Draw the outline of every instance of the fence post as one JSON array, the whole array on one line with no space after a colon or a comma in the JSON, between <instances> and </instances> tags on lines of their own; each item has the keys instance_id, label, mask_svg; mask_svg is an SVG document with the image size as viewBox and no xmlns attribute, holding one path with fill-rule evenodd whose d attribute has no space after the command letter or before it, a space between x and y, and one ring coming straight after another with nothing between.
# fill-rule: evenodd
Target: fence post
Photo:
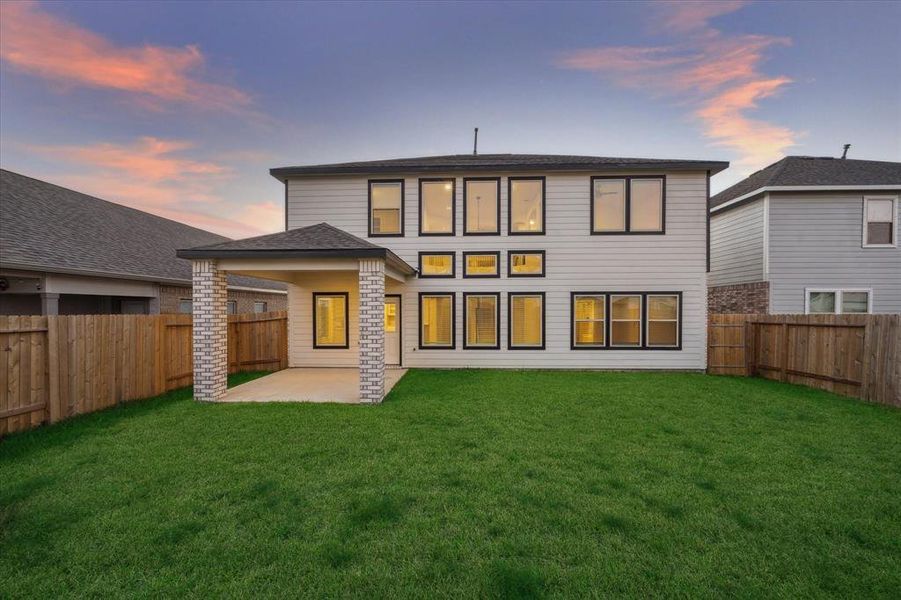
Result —
<instances>
[{"instance_id":1,"label":"fence post","mask_svg":"<svg viewBox=\"0 0 901 600\"><path fill-rule=\"evenodd\" d=\"M59 343L59 316L47 316L47 367L46 371L47 375L48 403L48 419L50 423L54 423L60 420L60 408L59 404L60 396Z\"/></svg>"},{"instance_id":2,"label":"fence post","mask_svg":"<svg viewBox=\"0 0 901 600\"><path fill-rule=\"evenodd\" d=\"M782 350L780 363L781 369L781 381L786 382L788 378L787 376L788 354L789 346L788 325L787 321L784 320L782 324Z\"/></svg>"},{"instance_id":3,"label":"fence post","mask_svg":"<svg viewBox=\"0 0 901 600\"><path fill-rule=\"evenodd\" d=\"M745 366L745 370L746 376L751 377L755 375L756 347L756 327L751 319L746 319L743 334L744 338Z\"/></svg>"}]
</instances>

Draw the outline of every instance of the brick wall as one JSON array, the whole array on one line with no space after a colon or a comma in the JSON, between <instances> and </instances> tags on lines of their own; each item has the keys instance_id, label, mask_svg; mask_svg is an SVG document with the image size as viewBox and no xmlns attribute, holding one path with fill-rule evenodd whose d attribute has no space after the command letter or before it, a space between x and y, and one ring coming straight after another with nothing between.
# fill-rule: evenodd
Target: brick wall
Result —
<instances>
[{"instance_id":1,"label":"brick wall","mask_svg":"<svg viewBox=\"0 0 901 600\"><path fill-rule=\"evenodd\" d=\"M194 260L192 264L193 270L193 287L195 294L193 305L193 350L194 396L197 401L215 401L220 399L226 391L228 363L227 355L226 274L218 269L217 260Z\"/></svg>"},{"instance_id":2,"label":"brick wall","mask_svg":"<svg viewBox=\"0 0 901 600\"><path fill-rule=\"evenodd\" d=\"M360 260L359 279L359 370L360 402L379 403L384 397L384 373L385 369L384 350L384 305L385 283L384 262L380 260Z\"/></svg>"},{"instance_id":3,"label":"brick wall","mask_svg":"<svg viewBox=\"0 0 901 600\"><path fill-rule=\"evenodd\" d=\"M769 309L769 281L729 285L708 287L708 312L712 314L731 313L754 314L767 314Z\"/></svg>"},{"instance_id":4,"label":"brick wall","mask_svg":"<svg viewBox=\"0 0 901 600\"><path fill-rule=\"evenodd\" d=\"M228 290L228 300L237 302L237 314L253 312L254 302L263 301L267 303L267 311L283 311L287 309L287 295L283 293L270 293L241 290ZM160 313L165 314L178 313L179 300L192 298L191 287L165 286L160 286Z\"/></svg>"}]
</instances>

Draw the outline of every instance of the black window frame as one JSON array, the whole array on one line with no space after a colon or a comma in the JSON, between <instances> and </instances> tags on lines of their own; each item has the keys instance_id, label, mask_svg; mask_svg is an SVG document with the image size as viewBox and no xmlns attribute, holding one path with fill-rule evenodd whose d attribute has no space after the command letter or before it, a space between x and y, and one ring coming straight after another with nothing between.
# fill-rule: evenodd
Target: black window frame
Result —
<instances>
[{"instance_id":1,"label":"black window frame","mask_svg":"<svg viewBox=\"0 0 901 600\"><path fill-rule=\"evenodd\" d=\"M546 277L546 250L507 250L507 278L526 278L530 277L535 278L542 278ZM517 274L512 271L512 256L516 254L537 254L542 256L542 268L540 273L531 273Z\"/></svg>"},{"instance_id":2,"label":"black window frame","mask_svg":"<svg viewBox=\"0 0 901 600\"><path fill-rule=\"evenodd\" d=\"M345 349L349 349L349 334L350 330L349 311L349 292L312 292L312 335L313 349L336 350ZM343 345L322 345L317 342L317 333L316 329L317 317L317 300L319 296L332 297L343 296L345 301L345 339Z\"/></svg>"},{"instance_id":3,"label":"black window frame","mask_svg":"<svg viewBox=\"0 0 901 600\"><path fill-rule=\"evenodd\" d=\"M546 176L512 176L507 178L508 196L508 236L546 235ZM541 231L512 231L512 183L515 181L541 181Z\"/></svg>"},{"instance_id":4,"label":"black window frame","mask_svg":"<svg viewBox=\"0 0 901 600\"><path fill-rule=\"evenodd\" d=\"M405 179L367 179L367 223L368 237L377 238L405 237ZM374 233L372 230L372 183L400 183L400 233Z\"/></svg>"},{"instance_id":5,"label":"black window frame","mask_svg":"<svg viewBox=\"0 0 901 600\"><path fill-rule=\"evenodd\" d=\"M633 351L637 350L648 351L679 351L683 349L683 291L631 291L609 290L595 290L593 291L575 291L570 293L570 349L582 351ZM605 341L604 345L592 346L576 346L575 341L575 296L605 296ZM648 330L648 296L674 296L678 297L677 324L677 346L651 346L647 344ZM640 343L636 346L614 346L611 342L612 325L611 296L641 296L641 313L640 320L641 328Z\"/></svg>"},{"instance_id":6,"label":"black window frame","mask_svg":"<svg viewBox=\"0 0 901 600\"><path fill-rule=\"evenodd\" d=\"M422 251L418 253L418 278L423 279L452 279L456 278L456 251ZM451 256L452 260L452 270L450 275L432 275L424 274L422 260L424 256Z\"/></svg>"},{"instance_id":7,"label":"black window frame","mask_svg":"<svg viewBox=\"0 0 901 600\"><path fill-rule=\"evenodd\" d=\"M517 351L542 350L546 350L546 338L547 334L546 327L546 293L542 291L516 291L507 293L507 330L508 334L507 339L507 349ZM512 306L513 298L518 296L540 296L542 299L541 305L542 309L541 314L541 346L513 346L512 323Z\"/></svg>"},{"instance_id":8,"label":"black window frame","mask_svg":"<svg viewBox=\"0 0 901 600\"><path fill-rule=\"evenodd\" d=\"M501 177L463 177L463 236L501 236ZM471 181L496 181L496 187L497 204L496 219L497 227L495 231L485 232L468 232L467 227L468 199L468 188L467 183Z\"/></svg>"},{"instance_id":9,"label":"black window frame","mask_svg":"<svg viewBox=\"0 0 901 600\"><path fill-rule=\"evenodd\" d=\"M417 316L418 324L418 348L421 350L456 350L456 297L457 293L452 291L422 291L418 293L418 312ZM423 298L434 296L451 296L451 344L448 346L437 346L433 345L427 346L423 346L422 331L422 314Z\"/></svg>"},{"instance_id":10,"label":"black window frame","mask_svg":"<svg viewBox=\"0 0 901 600\"><path fill-rule=\"evenodd\" d=\"M422 237L456 237L456 177L442 177L440 178L418 178L418 235ZM442 232L432 233L423 231L423 183L440 183L438 182L451 183L451 223L452 227L450 232Z\"/></svg>"},{"instance_id":11,"label":"black window frame","mask_svg":"<svg viewBox=\"0 0 901 600\"><path fill-rule=\"evenodd\" d=\"M471 292L462 292L463 302L463 319L462 323L463 329L463 343L462 348L465 350L500 350L501 326L501 313L500 309L501 297L501 292L480 292L475 291ZM468 342L467 326L468 310L468 304L467 299L471 296L493 296L496 300L496 344L491 346L477 345L470 345Z\"/></svg>"},{"instance_id":12,"label":"black window frame","mask_svg":"<svg viewBox=\"0 0 901 600\"><path fill-rule=\"evenodd\" d=\"M501 278L501 251L474 251L464 251L462 254L462 278L467 279L474 278L472 279ZM485 255L491 255L495 256L496 264L496 272L493 274L468 274L467 269L467 258L470 256L482 256Z\"/></svg>"},{"instance_id":13,"label":"black window frame","mask_svg":"<svg viewBox=\"0 0 901 600\"><path fill-rule=\"evenodd\" d=\"M589 229L590 235L606 236L615 235L666 235L666 208L667 198L666 189L667 185L666 175L603 175L590 177L590 218ZM660 180L662 184L661 211L661 229L653 231L631 231L631 184L633 180ZM624 229L620 231L597 231L594 226L595 214L595 184L596 180L621 180L625 181L624 218Z\"/></svg>"}]
</instances>

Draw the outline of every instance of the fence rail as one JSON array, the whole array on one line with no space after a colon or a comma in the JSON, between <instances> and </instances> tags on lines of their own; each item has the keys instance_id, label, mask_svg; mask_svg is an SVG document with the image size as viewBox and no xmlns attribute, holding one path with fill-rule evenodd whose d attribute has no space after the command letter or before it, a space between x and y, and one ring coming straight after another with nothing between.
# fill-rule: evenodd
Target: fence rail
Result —
<instances>
[{"instance_id":1,"label":"fence rail","mask_svg":"<svg viewBox=\"0 0 901 600\"><path fill-rule=\"evenodd\" d=\"M102 409L132 400L149 397L192 383L192 321L190 315L78 315L74 316L0 316L0 436ZM229 372L281 369L287 367L287 317L285 312L229 316L228 333Z\"/></svg>"},{"instance_id":2,"label":"fence rail","mask_svg":"<svg viewBox=\"0 0 901 600\"><path fill-rule=\"evenodd\" d=\"M901 315L710 315L708 330L708 373L755 376L809 386L878 403L901 406Z\"/></svg>"}]
</instances>

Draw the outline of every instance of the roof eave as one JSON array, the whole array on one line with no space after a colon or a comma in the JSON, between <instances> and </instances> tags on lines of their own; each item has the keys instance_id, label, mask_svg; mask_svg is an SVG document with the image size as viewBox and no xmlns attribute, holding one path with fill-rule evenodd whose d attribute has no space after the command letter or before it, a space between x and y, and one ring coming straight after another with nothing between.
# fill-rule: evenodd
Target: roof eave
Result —
<instances>
[{"instance_id":1,"label":"roof eave","mask_svg":"<svg viewBox=\"0 0 901 600\"><path fill-rule=\"evenodd\" d=\"M835 191L864 192L892 192L901 191L901 183L895 184L846 185L785 185L763 186L745 194L736 197L709 208L710 213L720 213L745 204L754 200L766 193L783 192L812 192L810 193Z\"/></svg>"},{"instance_id":2,"label":"roof eave","mask_svg":"<svg viewBox=\"0 0 901 600\"><path fill-rule=\"evenodd\" d=\"M385 248L375 247L373 248L339 249L319 249L315 250L295 249L270 250L262 249L223 250L219 249L205 249L201 248L178 250L177 257L187 259L287 259L294 258L308 259L331 258L383 258L394 267L410 275L415 274L416 270L392 252Z\"/></svg>"}]
</instances>

